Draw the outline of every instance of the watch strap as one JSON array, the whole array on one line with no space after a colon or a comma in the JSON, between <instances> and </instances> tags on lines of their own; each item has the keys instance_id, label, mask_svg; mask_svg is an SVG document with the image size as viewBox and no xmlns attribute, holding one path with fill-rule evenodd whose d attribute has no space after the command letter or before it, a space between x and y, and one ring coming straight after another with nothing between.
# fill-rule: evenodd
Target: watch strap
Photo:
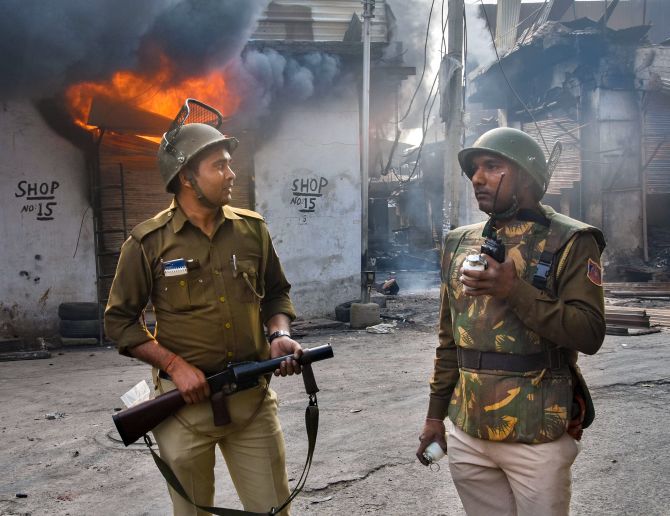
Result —
<instances>
[{"instance_id":1,"label":"watch strap","mask_svg":"<svg viewBox=\"0 0 670 516\"><path fill-rule=\"evenodd\" d=\"M291 337L291 334L287 331L281 330L277 330L268 336L268 342L270 343L276 338L285 336L287 337Z\"/></svg>"}]
</instances>

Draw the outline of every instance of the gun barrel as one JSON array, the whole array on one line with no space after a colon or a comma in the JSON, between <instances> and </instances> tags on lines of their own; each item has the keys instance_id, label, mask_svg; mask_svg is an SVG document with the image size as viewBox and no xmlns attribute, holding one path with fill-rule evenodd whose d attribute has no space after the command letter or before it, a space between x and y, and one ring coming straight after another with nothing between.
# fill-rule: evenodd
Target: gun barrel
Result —
<instances>
[{"instance_id":1,"label":"gun barrel","mask_svg":"<svg viewBox=\"0 0 670 516\"><path fill-rule=\"evenodd\" d=\"M240 382L265 374L270 373L277 369L282 362L294 355L286 355L276 358L259 362L244 363L232 366L232 370L235 381ZM303 349L303 353L297 363L304 365L310 364L314 362L331 358L335 355L330 344L326 344L312 348Z\"/></svg>"}]
</instances>

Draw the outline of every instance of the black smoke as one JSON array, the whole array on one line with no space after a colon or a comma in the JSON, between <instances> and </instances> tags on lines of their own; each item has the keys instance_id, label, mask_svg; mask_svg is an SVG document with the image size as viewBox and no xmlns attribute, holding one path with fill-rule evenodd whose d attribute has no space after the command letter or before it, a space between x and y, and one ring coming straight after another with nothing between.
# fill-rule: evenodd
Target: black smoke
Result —
<instances>
[{"instance_id":1,"label":"black smoke","mask_svg":"<svg viewBox=\"0 0 670 516\"><path fill-rule=\"evenodd\" d=\"M269 0L3 0L0 4L0 99L27 98L35 99L55 95L72 84L84 81L105 81L116 71L125 70L149 74L158 64L159 56L164 53L172 62L180 75L197 75L224 65L241 51L255 27L257 20Z\"/></svg>"}]
</instances>

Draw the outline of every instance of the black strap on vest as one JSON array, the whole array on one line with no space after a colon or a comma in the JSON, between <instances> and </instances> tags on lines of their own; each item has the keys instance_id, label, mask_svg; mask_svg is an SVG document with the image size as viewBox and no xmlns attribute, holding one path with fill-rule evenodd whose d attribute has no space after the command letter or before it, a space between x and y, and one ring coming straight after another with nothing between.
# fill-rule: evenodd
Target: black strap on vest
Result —
<instances>
[{"instance_id":1,"label":"black strap on vest","mask_svg":"<svg viewBox=\"0 0 670 516\"><path fill-rule=\"evenodd\" d=\"M319 391L312 371L311 364L301 366L306 391L309 397L309 402L305 412L305 422L308 441L308 448L307 457L303 471L295 487L287 499L280 505L262 513L228 508L203 506L193 502L167 463L153 450L153 443L149 436L145 434L144 439L158 468L169 485L182 497L200 510L219 516L263 516L279 514L285 507L289 505L304 487L311 465L318 432L319 413L316 393Z\"/></svg>"},{"instance_id":2,"label":"black strap on vest","mask_svg":"<svg viewBox=\"0 0 670 516\"><path fill-rule=\"evenodd\" d=\"M542 251L535 273L532 279L532 285L536 288L543 290L546 290L548 281L551 271L555 254L548 251Z\"/></svg>"}]
</instances>

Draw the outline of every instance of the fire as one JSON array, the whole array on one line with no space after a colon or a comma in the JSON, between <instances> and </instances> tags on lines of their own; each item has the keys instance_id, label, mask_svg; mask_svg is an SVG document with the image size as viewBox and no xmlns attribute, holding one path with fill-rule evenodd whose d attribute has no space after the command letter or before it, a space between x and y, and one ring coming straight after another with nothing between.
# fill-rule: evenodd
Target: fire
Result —
<instances>
[{"instance_id":1,"label":"fire","mask_svg":"<svg viewBox=\"0 0 670 516\"><path fill-rule=\"evenodd\" d=\"M117 71L108 82L82 82L69 87L66 94L71 113L77 123L87 128L92 129L86 122L90 111L93 97L101 96L170 118L174 117L188 97L196 98L217 108L224 116L234 114L240 105L240 97L233 92L226 79L224 71L216 70L199 77L189 77L175 84L172 67L167 58L163 58L158 72L151 77L130 71Z\"/></svg>"}]
</instances>

